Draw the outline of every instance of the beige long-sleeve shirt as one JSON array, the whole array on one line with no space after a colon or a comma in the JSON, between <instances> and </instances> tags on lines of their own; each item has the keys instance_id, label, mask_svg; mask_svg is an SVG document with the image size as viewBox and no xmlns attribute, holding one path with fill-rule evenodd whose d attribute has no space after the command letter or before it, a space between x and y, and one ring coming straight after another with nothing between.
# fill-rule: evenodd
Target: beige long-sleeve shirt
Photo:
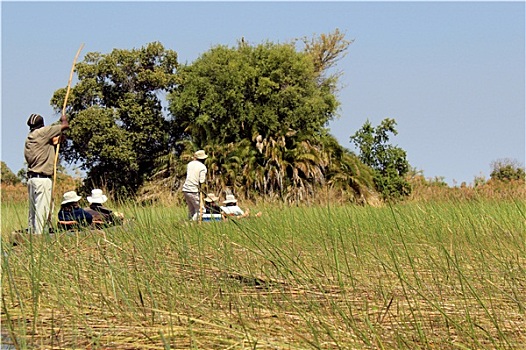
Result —
<instances>
[{"instance_id":1,"label":"beige long-sleeve shirt","mask_svg":"<svg viewBox=\"0 0 526 350\"><path fill-rule=\"evenodd\" d=\"M182 191L184 192L199 193L199 185L205 182L206 178L207 170L206 166L201 162L197 160L192 160L194 161L189 162L187 166L187 175L184 185L183 183Z\"/></svg>"},{"instance_id":2,"label":"beige long-sleeve shirt","mask_svg":"<svg viewBox=\"0 0 526 350\"><path fill-rule=\"evenodd\" d=\"M25 159L28 165L28 172L40 173L46 175L53 175L54 169L55 146L53 145L52 138L61 135L62 130L61 125L52 125L48 126L45 126L30 132L26 138L24 152Z\"/></svg>"}]
</instances>

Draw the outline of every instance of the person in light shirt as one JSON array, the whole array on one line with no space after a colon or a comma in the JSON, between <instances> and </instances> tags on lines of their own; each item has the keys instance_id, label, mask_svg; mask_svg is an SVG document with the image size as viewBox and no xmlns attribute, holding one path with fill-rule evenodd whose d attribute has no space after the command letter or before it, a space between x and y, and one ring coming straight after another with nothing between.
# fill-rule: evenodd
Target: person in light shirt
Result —
<instances>
[{"instance_id":1,"label":"person in light shirt","mask_svg":"<svg viewBox=\"0 0 526 350\"><path fill-rule=\"evenodd\" d=\"M230 194L226 196L225 200L223 202L223 206L220 207L222 211L226 217L243 218L249 217L250 215L250 211L248 208L245 212L238 206L236 197L235 196ZM257 217L261 216L262 212L258 212L255 216Z\"/></svg>"},{"instance_id":2,"label":"person in light shirt","mask_svg":"<svg viewBox=\"0 0 526 350\"><path fill-rule=\"evenodd\" d=\"M223 206L220 207L223 212L225 215L230 216L241 216L245 215L245 213L237 204L237 200L234 195L227 195L225 200L223 202Z\"/></svg>"},{"instance_id":3,"label":"person in light shirt","mask_svg":"<svg viewBox=\"0 0 526 350\"><path fill-rule=\"evenodd\" d=\"M183 184L182 191L188 207L188 219L191 221L195 214L199 215L200 207L200 198L199 194L201 185L205 183L207 171L207 167L204 163L207 156L204 150L198 150L194 155L193 160L187 164L187 173L185 183Z\"/></svg>"}]
</instances>

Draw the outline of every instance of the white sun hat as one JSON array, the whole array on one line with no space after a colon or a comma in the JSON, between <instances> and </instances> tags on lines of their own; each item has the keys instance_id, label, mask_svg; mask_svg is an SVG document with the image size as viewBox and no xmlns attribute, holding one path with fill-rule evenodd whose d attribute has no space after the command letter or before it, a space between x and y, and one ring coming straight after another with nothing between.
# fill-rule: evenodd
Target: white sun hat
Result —
<instances>
[{"instance_id":1,"label":"white sun hat","mask_svg":"<svg viewBox=\"0 0 526 350\"><path fill-rule=\"evenodd\" d=\"M225 200L223 202L224 204L233 203L237 203L237 201L234 195L227 195Z\"/></svg>"},{"instance_id":2,"label":"white sun hat","mask_svg":"<svg viewBox=\"0 0 526 350\"><path fill-rule=\"evenodd\" d=\"M70 191L63 194L63 200L61 204L65 204L74 202L78 202L82 197L77 195L78 194L74 191Z\"/></svg>"},{"instance_id":3,"label":"white sun hat","mask_svg":"<svg viewBox=\"0 0 526 350\"><path fill-rule=\"evenodd\" d=\"M102 190L100 189L96 189L92 190L91 196L88 196L87 199L89 203L94 203L101 204L106 202L107 200L107 196L103 194Z\"/></svg>"},{"instance_id":4,"label":"white sun hat","mask_svg":"<svg viewBox=\"0 0 526 350\"><path fill-rule=\"evenodd\" d=\"M215 202L219 200L219 196L218 198L214 193L210 193L208 194L207 194L204 200L207 202Z\"/></svg>"},{"instance_id":5,"label":"white sun hat","mask_svg":"<svg viewBox=\"0 0 526 350\"><path fill-rule=\"evenodd\" d=\"M194 155L196 158L202 160L207 158L208 157L205 152L204 150L199 150L195 152Z\"/></svg>"}]
</instances>

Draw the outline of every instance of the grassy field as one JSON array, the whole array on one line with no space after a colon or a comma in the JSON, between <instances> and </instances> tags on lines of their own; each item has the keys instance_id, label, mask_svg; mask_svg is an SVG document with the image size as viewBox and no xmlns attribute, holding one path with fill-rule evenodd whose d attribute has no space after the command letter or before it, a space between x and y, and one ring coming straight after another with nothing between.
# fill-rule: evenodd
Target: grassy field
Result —
<instances>
[{"instance_id":1,"label":"grassy field","mask_svg":"<svg viewBox=\"0 0 526 350\"><path fill-rule=\"evenodd\" d=\"M251 209L263 211L263 217L217 223L186 223L184 207L138 207L130 205L117 208L134 218L132 224L107 230L29 238L27 242L14 247L8 243L10 231L24 226L26 205L2 203L2 330L10 333L19 348L58 349L441 349L524 349L526 344L526 203L522 200L484 200L409 203L379 208L348 206L287 207L268 206Z\"/></svg>"}]
</instances>

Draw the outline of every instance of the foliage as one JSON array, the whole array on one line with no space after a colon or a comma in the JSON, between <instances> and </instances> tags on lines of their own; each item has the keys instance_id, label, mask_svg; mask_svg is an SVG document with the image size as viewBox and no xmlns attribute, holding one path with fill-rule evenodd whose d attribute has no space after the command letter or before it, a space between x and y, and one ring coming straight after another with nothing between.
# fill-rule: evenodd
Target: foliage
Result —
<instances>
[{"instance_id":1,"label":"foliage","mask_svg":"<svg viewBox=\"0 0 526 350\"><path fill-rule=\"evenodd\" d=\"M301 51L297 50L294 42L281 44L267 42L252 46L243 40L235 47L215 46L191 64L178 69L179 85L168 97L172 119L172 135L177 139L190 141L179 152L203 148L210 156L206 162L209 169L209 183L216 192L227 188L250 199L257 194L292 202L304 200L327 182L348 190L353 198L368 195L372 186L372 178L370 170L339 145L327 131L326 124L335 117L338 104L335 94L337 80L335 76L324 77L323 72L332 66L349 44L338 31L332 34L313 40Z\"/></svg>"},{"instance_id":2,"label":"foliage","mask_svg":"<svg viewBox=\"0 0 526 350\"><path fill-rule=\"evenodd\" d=\"M475 176L473 181L473 185L475 188L483 186L487 183L487 181L484 175L480 174L482 175Z\"/></svg>"},{"instance_id":3,"label":"foliage","mask_svg":"<svg viewBox=\"0 0 526 350\"><path fill-rule=\"evenodd\" d=\"M396 123L395 119L386 118L375 129L367 119L362 127L350 138L352 143L356 145L360 151L359 158L367 165L374 169L375 173L374 180L377 189L383 195L385 199L395 199L404 197L410 194L411 188L405 177L410 170L410 166L406 158L406 152L399 147L389 144L389 132L397 136Z\"/></svg>"},{"instance_id":4,"label":"foliage","mask_svg":"<svg viewBox=\"0 0 526 350\"><path fill-rule=\"evenodd\" d=\"M321 34L317 37L307 38L308 37L301 38L304 45L304 50L311 58L313 62L315 71L320 75L320 83L335 83L341 74L340 72L324 77L323 74L327 72L336 65L336 63L344 57L349 46L353 41L345 40L345 34L336 29L334 32L327 34Z\"/></svg>"},{"instance_id":5,"label":"foliage","mask_svg":"<svg viewBox=\"0 0 526 350\"><path fill-rule=\"evenodd\" d=\"M7 165L4 161L1 161L0 164L1 173L0 178L2 185L14 185L18 183L20 183L21 179L16 176Z\"/></svg>"},{"instance_id":6,"label":"foliage","mask_svg":"<svg viewBox=\"0 0 526 350\"><path fill-rule=\"evenodd\" d=\"M109 54L94 52L87 53L84 60L76 65L78 83L71 89L67 112L70 122L70 128L66 133L68 140L61 150L63 157L67 162L79 164L80 168L87 171L86 186L105 187L119 195L133 194L151 173L156 158L167 154L173 142L169 133L169 124L163 112L162 101L162 94L170 91L176 84L177 53L166 49L159 43L155 42L139 49L125 50L115 49ZM65 87L56 91L51 102L57 112L61 110L66 91Z\"/></svg>"},{"instance_id":7,"label":"foliage","mask_svg":"<svg viewBox=\"0 0 526 350\"><path fill-rule=\"evenodd\" d=\"M22 203L27 204L28 198L27 187L26 168L23 168L18 171L18 177L19 181L13 184L9 184L2 181L0 202L9 203ZM54 185L54 194L53 192L54 203L60 203L65 192L78 189L80 187L82 180L78 178L68 175L64 168L59 164L57 167L56 183ZM7 222L13 223L14 218L7 215L5 217Z\"/></svg>"},{"instance_id":8,"label":"foliage","mask_svg":"<svg viewBox=\"0 0 526 350\"><path fill-rule=\"evenodd\" d=\"M22 183L26 184L27 182L27 163L24 162L24 167L20 169L19 170L16 175L21 181Z\"/></svg>"},{"instance_id":9,"label":"foliage","mask_svg":"<svg viewBox=\"0 0 526 350\"><path fill-rule=\"evenodd\" d=\"M520 180L525 180L526 176L524 167L520 165L517 161L510 159L503 159L492 162L492 171L490 174L490 178L493 180L505 181Z\"/></svg>"},{"instance_id":10,"label":"foliage","mask_svg":"<svg viewBox=\"0 0 526 350\"><path fill-rule=\"evenodd\" d=\"M299 131L311 134L319 130L333 118L335 109L338 105L330 86L320 89L314 79L314 67L310 56L296 52L294 44L280 44L266 43L253 47L242 43L236 48L218 46L205 53L192 64L181 68L179 72L181 82L177 89L169 96L170 108L175 124L182 126L199 148L211 143L220 144L250 140L259 134L276 139L289 133Z\"/></svg>"},{"instance_id":11,"label":"foliage","mask_svg":"<svg viewBox=\"0 0 526 350\"><path fill-rule=\"evenodd\" d=\"M70 175L68 173L65 167L61 164L59 156L59 161L56 166L56 185L60 185L69 184L72 182L79 182L79 175L76 180ZM16 176L23 185L27 184L27 164L28 163L24 162L24 166L18 171ZM72 190L76 188L75 185L66 191Z\"/></svg>"},{"instance_id":12,"label":"foliage","mask_svg":"<svg viewBox=\"0 0 526 350\"><path fill-rule=\"evenodd\" d=\"M484 200L431 203L408 203L381 208L351 206L264 206L262 218L226 222L193 224L180 221L185 215L184 207L153 206L141 207L131 205L115 208L135 218L131 225L100 231L86 231L28 237L17 246L2 244L2 330L10 335L19 349L288 349L523 349L526 342L524 319L526 288L524 270L526 234L526 201L508 199L504 201ZM26 206L2 201L2 215L25 222ZM2 242L8 241L10 229L7 220L2 220Z\"/></svg>"}]
</instances>

